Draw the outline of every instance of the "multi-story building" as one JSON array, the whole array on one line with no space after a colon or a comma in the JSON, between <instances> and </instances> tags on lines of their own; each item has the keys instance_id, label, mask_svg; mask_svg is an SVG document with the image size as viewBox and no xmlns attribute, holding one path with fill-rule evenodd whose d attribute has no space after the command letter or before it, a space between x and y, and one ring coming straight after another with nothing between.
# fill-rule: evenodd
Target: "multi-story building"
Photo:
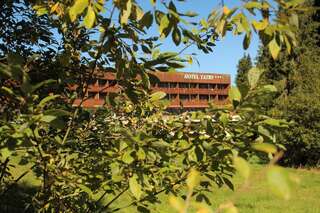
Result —
<instances>
[{"instance_id":1,"label":"multi-story building","mask_svg":"<svg viewBox=\"0 0 320 213\"><path fill-rule=\"evenodd\" d=\"M187 109L199 109L208 107L210 101L211 102L217 105L223 105L228 103L228 92L231 82L230 75L222 74L197 73L177 72L173 73L167 72L158 72L154 74L159 78L159 82L151 86L153 91L163 91L168 95L165 97L171 101L169 108L174 109L182 108ZM114 74L108 73L101 77L100 77L92 82L88 89L88 97L83 104L84 107L98 107L103 105L105 100L106 95L110 92L120 92L120 89L117 84ZM76 100L74 103L75 105L79 104L80 100Z\"/></svg>"}]
</instances>

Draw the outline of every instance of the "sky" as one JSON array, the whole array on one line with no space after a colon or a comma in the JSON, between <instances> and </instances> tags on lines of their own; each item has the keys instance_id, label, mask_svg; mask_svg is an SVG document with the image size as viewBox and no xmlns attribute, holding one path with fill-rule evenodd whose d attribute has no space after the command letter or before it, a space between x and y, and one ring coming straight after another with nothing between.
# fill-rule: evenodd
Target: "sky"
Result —
<instances>
[{"instance_id":1,"label":"sky","mask_svg":"<svg viewBox=\"0 0 320 213\"><path fill-rule=\"evenodd\" d=\"M181 69L181 71L190 72L218 73L227 74L231 74L233 84L235 79L237 69L237 65L240 58L245 54L249 54L253 60L256 57L259 44L259 39L255 34L252 38L250 46L246 51L242 48L243 35L238 36L234 36L230 31L223 40L217 42L215 47L213 48L213 52L208 54L203 53L195 47L189 49L184 53L195 53L198 55L196 57L199 62L200 66L195 62L191 65L188 64L185 68ZM208 14L212 11L212 9L221 7L221 0L188 0L182 3L175 1L178 11L194 11L200 15L196 18L199 20L203 18L207 18ZM161 49L168 51L175 51L177 52L183 48L183 46L177 47L174 44L171 40L171 36L165 40ZM224 0L225 5L229 8L239 5L242 2L239 0ZM150 5L149 0L140 0L144 7L148 7L146 4Z\"/></svg>"}]
</instances>

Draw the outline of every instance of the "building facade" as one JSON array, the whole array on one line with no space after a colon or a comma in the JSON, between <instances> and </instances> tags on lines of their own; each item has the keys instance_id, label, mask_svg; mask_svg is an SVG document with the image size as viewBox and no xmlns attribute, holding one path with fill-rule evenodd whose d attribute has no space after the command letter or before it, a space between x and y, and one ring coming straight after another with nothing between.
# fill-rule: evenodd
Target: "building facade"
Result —
<instances>
[{"instance_id":1,"label":"building facade","mask_svg":"<svg viewBox=\"0 0 320 213\"><path fill-rule=\"evenodd\" d=\"M211 102L217 105L223 105L228 103L228 91L230 87L231 81L230 75L222 74L197 73L177 72L173 73L167 72L156 72L155 74L159 80L159 82L152 85L152 91L162 91L167 94L166 98L171 102L169 109L177 109L181 108L186 109L200 109L207 108ZM108 93L120 92L120 89L117 84L114 74L108 73L91 83L88 89L88 97L84 102L82 106L92 108L102 106ZM78 105L81 101L77 100L73 104Z\"/></svg>"}]
</instances>

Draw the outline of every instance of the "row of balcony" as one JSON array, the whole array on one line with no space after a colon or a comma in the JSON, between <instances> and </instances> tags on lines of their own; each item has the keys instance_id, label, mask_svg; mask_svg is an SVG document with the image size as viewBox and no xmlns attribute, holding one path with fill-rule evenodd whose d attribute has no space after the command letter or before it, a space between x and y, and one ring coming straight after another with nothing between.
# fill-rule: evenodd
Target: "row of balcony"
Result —
<instances>
[{"instance_id":1,"label":"row of balcony","mask_svg":"<svg viewBox=\"0 0 320 213\"><path fill-rule=\"evenodd\" d=\"M218 84L216 83L195 83L177 82L161 82L150 85L154 88L160 88L169 89L167 88L176 89L176 88L183 89L225 89L229 87L229 84L225 83ZM90 82L88 83L94 87L104 87L112 85L116 85L117 81L115 80L97 79L99 80L93 80Z\"/></svg>"}]
</instances>

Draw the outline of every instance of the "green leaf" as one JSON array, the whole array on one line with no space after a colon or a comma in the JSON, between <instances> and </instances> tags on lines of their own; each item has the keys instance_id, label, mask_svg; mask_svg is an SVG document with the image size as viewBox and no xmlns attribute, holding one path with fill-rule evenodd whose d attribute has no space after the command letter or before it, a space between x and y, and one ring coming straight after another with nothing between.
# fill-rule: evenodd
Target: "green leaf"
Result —
<instances>
[{"instance_id":1,"label":"green leaf","mask_svg":"<svg viewBox=\"0 0 320 213\"><path fill-rule=\"evenodd\" d=\"M48 14L48 11L46 7L40 5L37 5L33 6L33 9L36 10L37 15L40 16L45 15L43 14Z\"/></svg>"},{"instance_id":2,"label":"green leaf","mask_svg":"<svg viewBox=\"0 0 320 213\"><path fill-rule=\"evenodd\" d=\"M241 94L238 88L236 87L231 87L229 91L229 97L232 102L235 108L236 106L237 108L238 103L239 104L241 100Z\"/></svg>"},{"instance_id":3,"label":"green leaf","mask_svg":"<svg viewBox=\"0 0 320 213\"><path fill-rule=\"evenodd\" d=\"M148 12L144 14L144 15L139 22L142 26L143 27L147 27L149 29L151 26L153 22L153 16L151 12L149 10Z\"/></svg>"},{"instance_id":4,"label":"green leaf","mask_svg":"<svg viewBox=\"0 0 320 213\"><path fill-rule=\"evenodd\" d=\"M140 199L142 195L141 184L140 186L138 182L137 181L137 175L135 175L129 179L129 188L134 197L138 200L140 200Z\"/></svg>"},{"instance_id":5,"label":"green leaf","mask_svg":"<svg viewBox=\"0 0 320 213\"><path fill-rule=\"evenodd\" d=\"M49 109L51 110L47 110L43 113L46 115L53 115L58 117L65 116L71 116L71 113L68 111L60 109Z\"/></svg>"},{"instance_id":6,"label":"green leaf","mask_svg":"<svg viewBox=\"0 0 320 213\"><path fill-rule=\"evenodd\" d=\"M278 44L275 38L271 40L268 45L269 49L270 52L273 58L273 59L277 59L278 56L280 52L281 48Z\"/></svg>"},{"instance_id":7,"label":"green leaf","mask_svg":"<svg viewBox=\"0 0 320 213\"><path fill-rule=\"evenodd\" d=\"M6 148L1 148L0 150L0 154L2 158L2 160L4 160L9 157L11 156L11 152L8 148L4 147Z\"/></svg>"},{"instance_id":8,"label":"green leaf","mask_svg":"<svg viewBox=\"0 0 320 213\"><path fill-rule=\"evenodd\" d=\"M150 95L150 101L153 102L163 99L166 95L167 94L161 91L157 91L159 92L156 92Z\"/></svg>"},{"instance_id":9,"label":"green leaf","mask_svg":"<svg viewBox=\"0 0 320 213\"><path fill-rule=\"evenodd\" d=\"M176 26L173 30L172 34L172 38L176 46L178 46L181 42L181 33L180 31Z\"/></svg>"},{"instance_id":10,"label":"green leaf","mask_svg":"<svg viewBox=\"0 0 320 213\"><path fill-rule=\"evenodd\" d=\"M50 95L46 97L41 100L37 107L40 108L46 107L45 106L46 104L51 101L61 96L59 95Z\"/></svg>"},{"instance_id":11,"label":"green leaf","mask_svg":"<svg viewBox=\"0 0 320 213\"><path fill-rule=\"evenodd\" d=\"M257 85L261 75L263 72L264 71L256 67L251 68L248 72L248 75L247 75L250 88L250 89L254 89Z\"/></svg>"},{"instance_id":12,"label":"green leaf","mask_svg":"<svg viewBox=\"0 0 320 213\"><path fill-rule=\"evenodd\" d=\"M269 153L273 154L277 152L277 147L275 145L268 143L256 143L251 146L256 150L261 151L263 151L261 152Z\"/></svg>"},{"instance_id":13,"label":"green leaf","mask_svg":"<svg viewBox=\"0 0 320 213\"><path fill-rule=\"evenodd\" d=\"M40 120L41 121L48 123L49 123L56 119L58 117L51 115L45 115L41 117Z\"/></svg>"},{"instance_id":14,"label":"green leaf","mask_svg":"<svg viewBox=\"0 0 320 213\"><path fill-rule=\"evenodd\" d=\"M187 177L187 178L186 182L189 189L190 190L191 190L195 187L200 183L200 173L196 170L193 168L192 168L189 173Z\"/></svg>"},{"instance_id":15,"label":"green leaf","mask_svg":"<svg viewBox=\"0 0 320 213\"><path fill-rule=\"evenodd\" d=\"M129 151L126 151L122 157L122 161L127 164L131 164L134 160L135 159L131 156L132 150L127 150Z\"/></svg>"},{"instance_id":16,"label":"green leaf","mask_svg":"<svg viewBox=\"0 0 320 213\"><path fill-rule=\"evenodd\" d=\"M286 172L283 168L277 166L273 166L269 168L267 172L267 180L272 192L279 197L285 200L289 200L291 195L291 189L290 187L288 174Z\"/></svg>"},{"instance_id":17,"label":"green leaf","mask_svg":"<svg viewBox=\"0 0 320 213\"><path fill-rule=\"evenodd\" d=\"M92 190L88 187L82 184L79 184L78 187L83 191L87 193L90 198L91 198L93 194Z\"/></svg>"},{"instance_id":18,"label":"green leaf","mask_svg":"<svg viewBox=\"0 0 320 213\"><path fill-rule=\"evenodd\" d=\"M262 7L262 3L258 2L251 1L247 3L243 6L247 9L256 9L254 8L258 9L261 9Z\"/></svg>"},{"instance_id":19,"label":"green leaf","mask_svg":"<svg viewBox=\"0 0 320 213\"><path fill-rule=\"evenodd\" d=\"M86 16L84 18L84 24L87 29L91 29L93 26L95 22L96 16L94 10L91 6L89 6L87 12Z\"/></svg>"},{"instance_id":20,"label":"green leaf","mask_svg":"<svg viewBox=\"0 0 320 213\"><path fill-rule=\"evenodd\" d=\"M141 76L142 80L144 86L149 89L150 87L150 80L148 74L145 72L141 72Z\"/></svg>"},{"instance_id":21,"label":"green leaf","mask_svg":"<svg viewBox=\"0 0 320 213\"><path fill-rule=\"evenodd\" d=\"M146 46L145 45L141 45L141 47L144 53L149 54L151 54L152 53L150 49Z\"/></svg>"},{"instance_id":22,"label":"green leaf","mask_svg":"<svg viewBox=\"0 0 320 213\"><path fill-rule=\"evenodd\" d=\"M146 158L146 154L144 150L142 148L138 148L140 149L137 151L137 156L139 160L144 160Z\"/></svg>"},{"instance_id":23,"label":"green leaf","mask_svg":"<svg viewBox=\"0 0 320 213\"><path fill-rule=\"evenodd\" d=\"M72 7L70 8L69 13L70 19L73 23L75 21L77 16L80 14L87 8L88 4L88 0L76 0Z\"/></svg>"},{"instance_id":24,"label":"green leaf","mask_svg":"<svg viewBox=\"0 0 320 213\"><path fill-rule=\"evenodd\" d=\"M298 28L299 26L299 19L297 14L293 13L293 15L292 13L289 19L289 23L292 25L293 25Z\"/></svg>"},{"instance_id":25,"label":"green leaf","mask_svg":"<svg viewBox=\"0 0 320 213\"><path fill-rule=\"evenodd\" d=\"M250 25L246 16L242 14L240 17L241 17L241 24L243 28L247 34L250 34L250 35L247 35L251 37L251 34L250 29Z\"/></svg>"},{"instance_id":26,"label":"green leaf","mask_svg":"<svg viewBox=\"0 0 320 213\"><path fill-rule=\"evenodd\" d=\"M264 123L271 126L278 127L287 127L287 123L285 121L277 119L269 118L267 119L266 119L262 122Z\"/></svg>"},{"instance_id":27,"label":"green leaf","mask_svg":"<svg viewBox=\"0 0 320 213\"><path fill-rule=\"evenodd\" d=\"M219 121L223 123L225 126L229 121L229 115L226 113L222 113L219 118Z\"/></svg>"},{"instance_id":28,"label":"green leaf","mask_svg":"<svg viewBox=\"0 0 320 213\"><path fill-rule=\"evenodd\" d=\"M162 35L164 31L169 25L170 22L167 15L164 15L161 20L159 27L159 31L160 35Z\"/></svg>"},{"instance_id":29,"label":"green leaf","mask_svg":"<svg viewBox=\"0 0 320 213\"><path fill-rule=\"evenodd\" d=\"M270 92L271 93L279 91L277 89L277 88L273 85L265 85L260 89L264 92Z\"/></svg>"},{"instance_id":30,"label":"green leaf","mask_svg":"<svg viewBox=\"0 0 320 213\"><path fill-rule=\"evenodd\" d=\"M32 86L32 88L31 93L35 91L45 85L54 83L58 82L55 80L49 79L44 81L43 81L37 84Z\"/></svg>"},{"instance_id":31,"label":"green leaf","mask_svg":"<svg viewBox=\"0 0 320 213\"><path fill-rule=\"evenodd\" d=\"M245 50L249 48L251 40L251 32L247 32L244 38L243 43L243 47Z\"/></svg>"},{"instance_id":32,"label":"green leaf","mask_svg":"<svg viewBox=\"0 0 320 213\"><path fill-rule=\"evenodd\" d=\"M263 135L269 138L270 139L272 139L272 136L269 130L264 127L260 125L258 127L258 132Z\"/></svg>"},{"instance_id":33,"label":"green leaf","mask_svg":"<svg viewBox=\"0 0 320 213\"><path fill-rule=\"evenodd\" d=\"M239 174L247 180L249 178L250 174L250 168L248 162L244 159L240 157L234 157L233 160L234 167L235 167Z\"/></svg>"}]
</instances>

